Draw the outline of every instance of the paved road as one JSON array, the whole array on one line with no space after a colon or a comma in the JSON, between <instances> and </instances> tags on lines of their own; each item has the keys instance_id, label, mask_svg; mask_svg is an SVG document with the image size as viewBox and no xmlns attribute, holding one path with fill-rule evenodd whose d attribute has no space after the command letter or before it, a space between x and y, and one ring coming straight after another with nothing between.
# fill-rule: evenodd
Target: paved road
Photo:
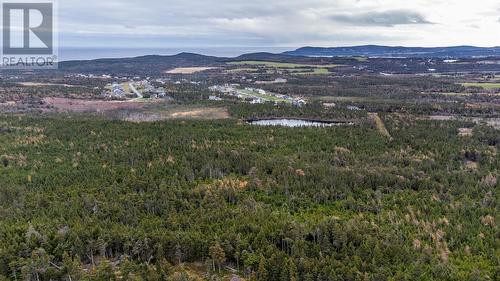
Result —
<instances>
[{"instance_id":1,"label":"paved road","mask_svg":"<svg viewBox=\"0 0 500 281\"><path fill-rule=\"evenodd\" d=\"M137 90L133 84L134 83L129 83L129 86L132 91L136 94L138 98L143 98L143 95Z\"/></svg>"}]
</instances>

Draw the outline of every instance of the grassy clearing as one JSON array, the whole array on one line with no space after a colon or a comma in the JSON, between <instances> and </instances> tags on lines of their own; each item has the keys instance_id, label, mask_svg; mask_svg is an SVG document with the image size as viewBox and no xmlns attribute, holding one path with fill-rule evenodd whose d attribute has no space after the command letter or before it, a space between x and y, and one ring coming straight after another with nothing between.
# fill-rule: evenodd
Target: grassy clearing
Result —
<instances>
[{"instance_id":1,"label":"grassy clearing","mask_svg":"<svg viewBox=\"0 0 500 281\"><path fill-rule=\"evenodd\" d=\"M124 91L128 93L132 93L132 91L130 87L130 83L122 83L121 86L123 87Z\"/></svg>"},{"instance_id":2,"label":"grassy clearing","mask_svg":"<svg viewBox=\"0 0 500 281\"><path fill-rule=\"evenodd\" d=\"M368 61L368 58L367 57L363 57L359 56L361 57L354 57L352 58L360 62L364 62Z\"/></svg>"},{"instance_id":3,"label":"grassy clearing","mask_svg":"<svg viewBox=\"0 0 500 281\"><path fill-rule=\"evenodd\" d=\"M467 87L477 87L485 89L500 89L500 83L461 83L462 86Z\"/></svg>"},{"instance_id":4,"label":"grassy clearing","mask_svg":"<svg viewBox=\"0 0 500 281\"><path fill-rule=\"evenodd\" d=\"M313 71L309 71L305 70L297 72L295 72L292 74L299 75L321 75L328 74L331 72L326 68L314 68Z\"/></svg>"},{"instance_id":5,"label":"grassy clearing","mask_svg":"<svg viewBox=\"0 0 500 281\"><path fill-rule=\"evenodd\" d=\"M230 62L227 64L232 65L244 65L259 66L263 66L277 68L332 68L340 66L336 64L322 65L299 64L291 63L271 62L269 61L238 61L234 62Z\"/></svg>"}]
</instances>

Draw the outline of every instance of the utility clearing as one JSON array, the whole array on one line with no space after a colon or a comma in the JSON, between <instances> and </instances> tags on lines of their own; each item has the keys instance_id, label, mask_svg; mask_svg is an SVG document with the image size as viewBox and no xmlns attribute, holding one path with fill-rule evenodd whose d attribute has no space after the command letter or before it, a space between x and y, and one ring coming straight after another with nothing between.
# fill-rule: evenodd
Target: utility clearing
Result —
<instances>
[{"instance_id":1,"label":"utility clearing","mask_svg":"<svg viewBox=\"0 0 500 281\"><path fill-rule=\"evenodd\" d=\"M391 140L393 140L393 139L386 127L383 121L379 116L377 113L369 113L369 117L373 120L379 133L384 136Z\"/></svg>"}]
</instances>

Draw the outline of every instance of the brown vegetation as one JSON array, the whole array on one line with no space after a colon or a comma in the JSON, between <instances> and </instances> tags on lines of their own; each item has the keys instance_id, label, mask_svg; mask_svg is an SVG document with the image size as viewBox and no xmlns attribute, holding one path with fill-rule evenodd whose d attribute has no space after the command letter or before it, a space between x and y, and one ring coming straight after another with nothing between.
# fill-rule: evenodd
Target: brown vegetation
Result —
<instances>
[{"instance_id":1,"label":"brown vegetation","mask_svg":"<svg viewBox=\"0 0 500 281\"><path fill-rule=\"evenodd\" d=\"M57 111L82 113L87 112L103 112L121 110L128 110L139 109L144 108L145 104L140 102L134 101L112 101L90 100L85 100L62 98L45 98L43 101L50 106L54 107Z\"/></svg>"}]
</instances>

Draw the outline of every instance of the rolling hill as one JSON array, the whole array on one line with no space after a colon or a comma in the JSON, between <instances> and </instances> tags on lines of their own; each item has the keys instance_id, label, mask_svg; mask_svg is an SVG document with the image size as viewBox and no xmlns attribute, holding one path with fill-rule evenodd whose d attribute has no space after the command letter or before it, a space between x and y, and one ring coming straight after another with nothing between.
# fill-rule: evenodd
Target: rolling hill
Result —
<instances>
[{"instance_id":1,"label":"rolling hill","mask_svg":"<svg viewBox=\"0 0 500 281\"><path fill-rule=\"evenodd\" d=\"M321 48L323 47L304 47L296 50L283 53L283 54L295 56L315 56L319 57L354 56L381 57L412 57L445 58L463 58L500 56L500 47L496 47L486 48L470 46L440 47L427 48L425 47L403 47L399 46L395 47L371 45L367 45L363 46L341 47Z\"/></svg>"}]
</instances>

